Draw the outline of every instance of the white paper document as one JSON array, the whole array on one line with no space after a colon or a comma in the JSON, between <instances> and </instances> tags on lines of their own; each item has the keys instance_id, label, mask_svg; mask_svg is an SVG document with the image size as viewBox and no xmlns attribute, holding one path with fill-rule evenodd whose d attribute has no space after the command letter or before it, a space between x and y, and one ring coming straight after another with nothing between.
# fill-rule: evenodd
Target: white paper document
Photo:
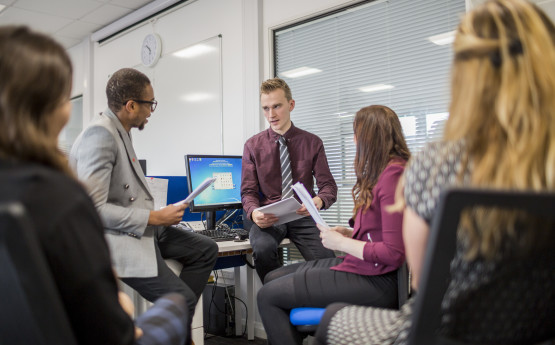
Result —
<instances>
[{"instance_id":1,"label":"white paper document","mask_svg":"<svg viewBox=\"0 0 555 345\"><path fill-rule=\"evenodd\" d=\"M210 177L212 178L207 178L194 190L183 200L173 204L173 205L178 206L179 206L186 203L188 204L192 202L195 197L197 196L207 188L213 183L215 182L217 178L215 177Z\"/></svg>"},{"instance_id":2,"label":"white paper document","mask_svg":"<svg viewBox=\"0 0 555 345\"><path fill-rule=\"evenodd\" d=\"M151 177L146 177L146 180L154 200L154 209L157 210L166 206L167 204L168 179L164 179Z\"/></svg>"},{"instance_id":3,"label":"white paper document","mask_svg":"<svg viewBox=\"0 0 555 345\"><path fill-rule=\"evenodd\" d=\"M255 209L255 211L259 211L265 214L273 214L280 219L273 225L278 225L286 223L304 217L296 213L296 212L301 206L297 200L293 197L290 198L284 199L275 203L268 205Z\"/></svg>"},{"instance_id":4,"label":"white paper document","mask_svg":"<svg viewBox=\"0 0 555 345\"><path fill-rule=\"evenodd\" d=\"M329 227L320 214L318 210L314 204L312 197L301 182L297 182L297 183L291 186L296 193L299 197L305 206L316 223L321 225L328 229Z\"/></svg>"}]
</instances>

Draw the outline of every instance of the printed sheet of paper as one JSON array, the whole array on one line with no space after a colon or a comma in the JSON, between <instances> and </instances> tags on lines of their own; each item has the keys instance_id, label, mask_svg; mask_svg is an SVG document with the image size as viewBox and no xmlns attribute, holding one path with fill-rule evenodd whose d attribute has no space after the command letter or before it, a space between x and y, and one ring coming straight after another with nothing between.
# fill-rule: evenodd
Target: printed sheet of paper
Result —
<instances>
[{"instance_id":1,"label":"printed sheet of paper","mask_svg":"<svg viewBox=\"0 0 555 345\"><path fill-rule=\"evenodd\" d=\"M159 210L167 205L168 179L155 178L151 177L146 177L147 184L154 199L154 210Z\"/></svg>"},{"instance_id":2,"label":"printed sheet of paper","mask_svg":"<svg viewBox=\"0 0 555 345\"><path fill-rule=\"evenodd\" d=\"M296 184L292 185L292 189L294 190L301 200L316 223L321 225L328 229L329 227L320 214L318 210L314 204L312 197L301 182L297 182Z\"/></svg>"},{"instance_id":3,"label":"printed sheet of paper","mask_svg":"<svg viewBox=\"0 0 555 345\"><path fill-rule=\"evenodd\" d=\"M293 197L290 198L285 199L272 204L268 205L255 209L255 211L259 211L265 214L273 214L280 219L273 225L278 225L286 223L304 217L296 213L296 212L301 206L297 200Z\"/></svg>"},{"instance_id":4,"label":"printed sheet of paper","mask_svg":"<svg viewBox=\"0 0 555 345\"><path fill-rule=\"evenodd\" d=\"M173 204L176 206L179 206L186 203L191 203L195 197L199 195L201 193L213 183L215 182L217 178L215 177L210 177L212 178L207 178L194 190L183 200Z\"/></svg>"}]
</instances>

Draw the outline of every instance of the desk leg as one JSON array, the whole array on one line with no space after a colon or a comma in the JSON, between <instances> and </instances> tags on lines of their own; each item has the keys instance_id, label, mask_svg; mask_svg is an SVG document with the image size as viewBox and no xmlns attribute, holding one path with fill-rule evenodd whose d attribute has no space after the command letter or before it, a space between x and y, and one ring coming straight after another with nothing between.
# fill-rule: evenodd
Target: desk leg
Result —
<instances>
[{"instance_id":1,"label":"desk leg","mask_svg":"<svg viewBox=\"0 0 555 345\"><path fill-rule=\"evenodd\" d=\"M254 319L255 315L254 306L254 270L247 266L245 266L246 274L246 305L248 313L247 324L247 334L248 340L254 340ZM236 334L241 335L244 330L241 320L243 315L242 311L244 306L237 300L235 300L235 312ZM239 287L241 267L234 267L234 276L236 287L236 294L239 290ZM246 259L250 262L252 262L252 255L248 254Z\"/></svg>"},{"instance_id":2,"label":"desk leg","mask_svg":"<svg viewBox=\"0 0 555 345\"><path fill-rule=\"evenodd\" d=\"M246 302L249 313L249 316L247 322L247 330L248 340L254 340L254 320L256 313L254 309L254 269L247 266L246 268L247 274L247 302ZM253 263L252 254L247 254L247 260L251 263Z\"/></svg>"},{"instance_id":3,"label":"desk leg","mask_svg":"<svg viewBox=\"0 0 555 345\"><path fill-rule=\"evenodd\" d=\"M242 312L243 308L242 304L240 303L238 299L235 299L235 323L236 327L235 332L236 335L242 335L243 329L242 322L241 322L243 314ZM244 297L241 295L237 295L240 290L241 279L240 281L240 272L241 266L235 266L234 269L235 295L239 297Z\"/></svg>"}]
</instances>

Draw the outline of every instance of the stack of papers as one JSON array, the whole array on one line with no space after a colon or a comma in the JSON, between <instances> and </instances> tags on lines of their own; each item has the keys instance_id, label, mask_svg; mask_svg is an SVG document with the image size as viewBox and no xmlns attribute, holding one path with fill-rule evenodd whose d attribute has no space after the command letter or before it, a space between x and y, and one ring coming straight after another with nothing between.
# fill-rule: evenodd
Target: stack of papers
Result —
<instances>
[{"instance_id":1,"label":"stack of papers","mask_svg":"<svg viewBox=\"0 0 555 345\"><path fill-rule=\"evenodd\" d=\"M217 177L213 177L211 178L207 178L194 190L183 200L173 204L173 205L178 206L179 206L186 203L189 204L193 201L194 198L216 181Z\"/></svg>"},{"instance_id":2,"label":"stack of papers","mask_svg":"<svg viewBox=\"0 0 555 345\"><path fill-rule=\"evenodd\" d=\"M265 214L273 214L280 219L273 225L278 225L286 223L304 217L296 213L296 212L301 206L297 200L293 197L290 198L281 200L281 201L255 209L254 211L259 211Z\"/></svg>"},{"instance_id":3,"label":"stack of papers","mask_svg":"<svg viewBox=\"0 0 555 345\"><path fill-rule=\"evenodd\" d=\"M330 228L321 216L318 210L314 204L313 200L311 196L307 190L301 182L297 182L296 184L292 185L292 189L294 190L301 200L305 206L316 223L321 225L328 229Z\"/></svg>"},{"instance_id":4,"label":"stack of papers","mask_svg":"<svg viewBox=\"0 0 555 345\"><path fill-rule=\"evenodd\" d=\"M291 197L269 205L255 209L255 211L259 211L265 214L273 214L280 219L273 225L279 225L304 217L295 212L302 206L294 197ZM314 204L312 197L302 183L298 182L291 187L294 190L301 200L316 223L321 225L327 229L330 228L321 216L317 208Z\"/></svg>"}]
</instances>

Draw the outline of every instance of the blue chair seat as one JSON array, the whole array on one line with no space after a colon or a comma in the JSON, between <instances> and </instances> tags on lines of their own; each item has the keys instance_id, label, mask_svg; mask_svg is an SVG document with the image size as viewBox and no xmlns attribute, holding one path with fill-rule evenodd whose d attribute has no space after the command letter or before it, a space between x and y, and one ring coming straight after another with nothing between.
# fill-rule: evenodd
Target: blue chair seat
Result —
<instances>
[{"instance_id":1,"label":"blue chair seat","mask_svg":"<svg viewBox=\"0 0 555 345\"><path fill-rule=\"evenodd\" d=\"M299 308L295 308L291 310L290 315L290 320L291 324L297 326L318 325L325 311L325 308L317 308L301 307Z\"/></svg>"}]
</instances>

